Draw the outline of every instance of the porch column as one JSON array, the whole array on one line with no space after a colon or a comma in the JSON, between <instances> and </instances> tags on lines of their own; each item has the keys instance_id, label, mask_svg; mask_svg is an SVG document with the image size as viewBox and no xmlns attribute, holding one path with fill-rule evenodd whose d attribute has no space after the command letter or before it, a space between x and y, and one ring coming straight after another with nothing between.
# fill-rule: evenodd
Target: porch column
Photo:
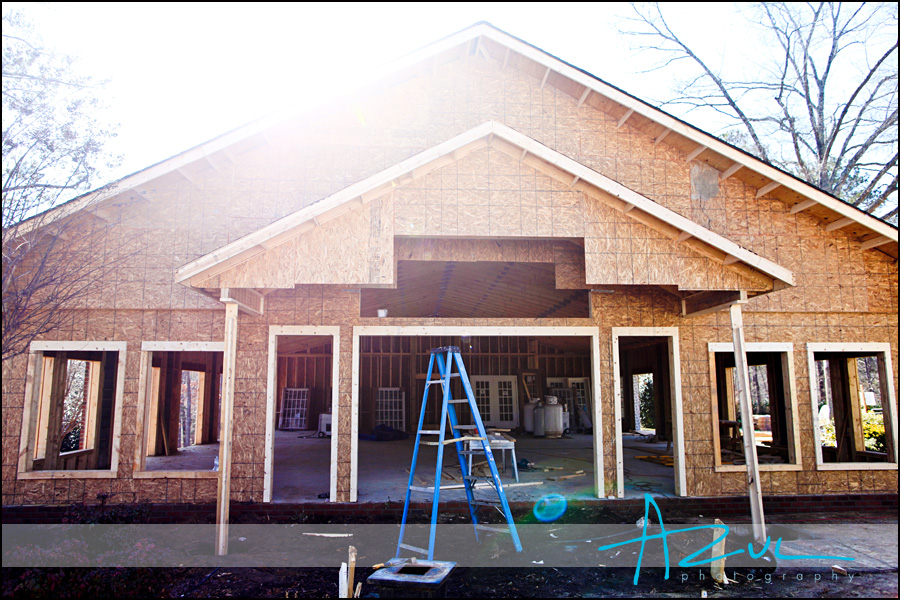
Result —
<instances>
[{"instance_id":1,"label":"porch column","mask_svg":"<svg viewBox=\"0 0 900 600\"><path fill-rule=\"evenodd\" d=\"M743 440L754 534L756 541L762 544L766 538L761 490L759 480L759 468L755 440L753 414L749 390L749 372L744 337L741 305L736 303L730 306L730 311L737 382L736 393L739 400Z\"/></svg>"},{"instance_id":2,"label":"porch column","mask_svg":"<svg viewBox=\"0 0 900 600\"><path fill-rule=\"evenodd\" d=\"M230 480L235 379L236 348L238 317L238 304L234 302L225 302L225 326L221 421L220 426L219 474L218 481L216 523L216 555L228 555L228 529L230 505Z\"/></svg>"}]
</instances>

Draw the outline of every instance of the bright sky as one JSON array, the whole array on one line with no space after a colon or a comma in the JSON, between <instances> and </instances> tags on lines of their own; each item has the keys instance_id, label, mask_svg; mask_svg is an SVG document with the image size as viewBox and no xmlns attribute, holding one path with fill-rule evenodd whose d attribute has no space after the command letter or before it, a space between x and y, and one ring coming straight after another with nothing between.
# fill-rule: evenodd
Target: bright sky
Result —
<instances>
[{"instance_id":1,"label":"bright sky","mask_svg":"<svg viewBox=\"0 0 900 600\"><path fill-rule=\"evenodd\" d=\"M484 20L647 101L666 96L668 72L638 73L651 64L628 51L631 40L618 35L614 24L631 10L623 3L591 3L343 4L327 3L105 4L35 3L23 7L47 47L78 57L78 73L112 81L103 93L112 107L108 119L121 124L113 151L125 155L122 167L105 178L111 180L141 169L266 114L288 106L319 105L329 97L354 88L395 59L475 23ZM740 53L749 47L738 33L746 31L733 7L724 3L666 6L667 16L701 52L724 61L730 47ZM708 130L716 130L712 123L695 123ZM4 3L5 10L17 3Z\"/></svg>"}]
</instances>

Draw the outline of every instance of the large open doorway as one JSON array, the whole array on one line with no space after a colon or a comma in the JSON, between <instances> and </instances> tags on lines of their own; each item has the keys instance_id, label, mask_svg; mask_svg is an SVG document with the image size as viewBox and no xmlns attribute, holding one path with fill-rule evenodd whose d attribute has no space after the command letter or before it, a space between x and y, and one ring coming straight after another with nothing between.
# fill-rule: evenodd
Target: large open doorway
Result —
<instances>
[{"instance_id":1,"label":"large open doorway","mask_svg":"<svg viewBox=\"0 0 900 600\"><path fill-rule=\"evenodd\" d=\"M338 335L338 327L274 327L270 327L264 496L266 502L312 502L334 499L336 492L336 424L331 420L337 405L337 362L334 358Z\"/></svg>"},{"instance_id":2,"label":"large open doorway","mask_svg":"<svg viewBox=\"0 0 900 600\"><path fill-rule=\"evenodd\" d=\"M685 495L684 439L677 328L613 328L613 352L615 384L617 467L617 497L641 497L646 493L663 496Z\"/></svg>"},{"instance_id":3,"label":"large open doorway","mask_svg":"<svg viewBox=\"0 0 900 600\"><path fill-rule=\"evenodd\" d=\"M351 501L374 502L403 501L425 389L431 347L459 346L483 422L512 440L507 450L493 452L499 465L507 465L501 476L510 501L532 500L555 490L572 498L594 498L603 493L603 467L597 456L603 443L599 422L599 398L595 391L598 378L598 329L589 327L533 328L501 327L354 327L354 359L353 406L359 417L352 438ZM526 429L526 412L534 409L533 402L559 390L549 384L561 379L572 382L571 403L564 406L564 413L574 412L576 396L585 408L584 419L576 421L572 414L568 431L558 437L537 437ZM422 446L415 476L418 483L433 484L436 449ZM430 388L423 429L437 428L440 418L440 392ZM444 484L461 483L457 456L449 451L444 459ZM512 458L535 465L533 470L519 469L517 482ZM462 487L441 496L449 500L465 499ZM466 405L458 405L459 422L466 423L470 417ZM453 398L465 397L457 380L450 385ZM586 419L598 427L576 427Z\"/></svg>"}]
</instances>

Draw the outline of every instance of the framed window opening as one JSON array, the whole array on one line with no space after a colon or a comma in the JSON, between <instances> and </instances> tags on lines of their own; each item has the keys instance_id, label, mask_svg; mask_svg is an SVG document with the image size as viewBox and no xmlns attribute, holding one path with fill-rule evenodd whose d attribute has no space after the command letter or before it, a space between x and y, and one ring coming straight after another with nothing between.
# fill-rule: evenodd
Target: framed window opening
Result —
<instances>
[{"instance_id":1,"label":"framed window opening","mask_svg":"<svg viewBox=\"0 0 900 600\"><path fill-rule=\"evenodd\" d=\"M793 343L747 343L746 348L749 370L751 403L754 408L754 434L760 471L802 470L798 413L793 354ZM742 420L736 390L736 378L732 343L710 343L709 347L712 401L714 453L716 472L746 471L742 439Z\"/></svg>"},{"instance_id":2,"label":"framed window opening","mask_svg":"<svg viewBox=\"0 0 900 600\"><path fill-rule=\"evenodd\" d=\"M67 478L116 478L118 469L126 354L126 342L66 342L40 341L31 343L26 382L26 398L24 406L18 472L18 479Z\"/></svg>"},{"instance_id":3,"label":"framed window opening","mask_svg":"<svg viewBox=\"0 0 900 600\"><path fill-rule=\"evenodd\" d=\"M897 416L890 343L833 344L810 342L807 346L817 470L864 470L897 469Z\"/></svg>"},{"instance_id":4,"label":"framed window opening","mask_svg":"<svg viewBox=\"0 0 900 600\"><path fill-rule=\"evenodd\" d=\"M221 417L222 370L224 355L224 342L142 342L139 391L134 468L134 478L172 477L193 478L216 478L215 462L219 454L218 441Z\"/></svg>"}]
</instances>

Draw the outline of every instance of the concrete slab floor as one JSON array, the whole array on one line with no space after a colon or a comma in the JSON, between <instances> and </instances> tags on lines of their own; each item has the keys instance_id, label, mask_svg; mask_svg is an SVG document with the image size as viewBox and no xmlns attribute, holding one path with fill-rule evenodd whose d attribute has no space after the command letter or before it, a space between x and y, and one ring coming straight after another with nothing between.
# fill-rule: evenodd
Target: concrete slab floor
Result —
<instances>
[{"instance_id":1,"label":"concrete slab floor","mask_svg":"<svg viewBox=\"0 0 900 600\"><path fill-rule=\"evenodd\" d=\"M150 471L213 471L215 458L219 455L219 442L209 444L197 445L179 449L175 454L168 456L151 456L146 458L145 470Z\"/></svg>"},{"instance_id":2,"label":"concrete slab floor","mask_svg":"<svg viewBox=\"0 0 900 600\"><path fill-rule=\"evenodd\" d=\"M535 438L529 434L515 434L517 460L526 459L535 464L535 471L520 470L520 483L531 483L540 485L515 486L510 454L506 452L506 470L501 470L501 478L510 501L535 501L548 493L559 493L569 499L582 500L595 499L593 463L593 439L591 435L574 433L559 439ZM330 482L331 438L317 438L314 432L276 431L273 490L273 502L318 502L327 497ZM402 502L406 492L414 446L414 435L408 439L386 442L359 440L358 462L358 501L363 503ZM638 436L624 436L626 497L642 497L645 490L655 495L674 495L674 468L635 459L636 455L665 454L666 443L646 443ZM421 446L414 482L419 485L433 485L437 451L436 446ZM444 472L459 477L460 469L453 446L447 446L444 457ZM459 489L442 491L440 499L448 501L465 501L465 492ZM575 474L580 470L584 475L561 481L550 481L549 478ZM499 450L494 452L495 462L502 468L503 458ZM429 500L428 494L415 494L414 501ZM443 485L461 483L445 475ZM548 467L561 467L561 469L544 471Z\"/></svg>"}]
</instances>

